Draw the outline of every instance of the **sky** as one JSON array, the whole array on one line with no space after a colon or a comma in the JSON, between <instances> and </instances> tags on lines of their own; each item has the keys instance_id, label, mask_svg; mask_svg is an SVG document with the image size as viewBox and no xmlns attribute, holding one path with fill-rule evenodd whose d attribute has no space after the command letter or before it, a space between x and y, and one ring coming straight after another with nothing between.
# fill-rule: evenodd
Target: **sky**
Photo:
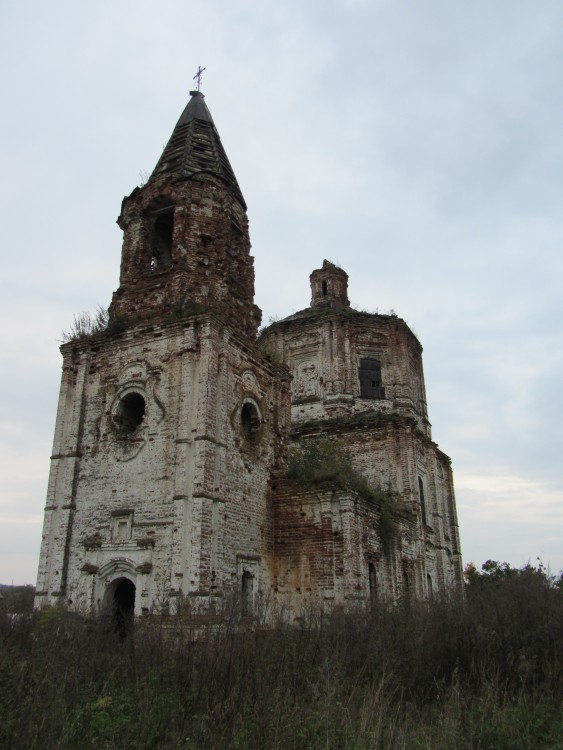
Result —
<instances>
[{"instance_id":1,"label":"sky","mask_svg":"<svg viewBox=\"0 0 563 750\"><path fill-rule=\"evenodd\" d=\"M77 313L108 305L118 280L122 235L115 222L123 197L150 174L187 101L198 65L206 66L201 87L247 203L256 273L256 299L266 322L309 306L309 273L328 258L348 271L351 304L372 312L393 310L407 321L423 345L428 408L435 442L452 458L464 563L503 560L517 567L540 558L555 573L563 568L563 137L563 4L558 0L474 0L470 3L453 0L341 0L273 2L269 0L97 0L93 2L24 0L0 4L0 136L2 247L0 274L0 583L35 583L60 377L59 341Z\"/></svg>"}]
</instances>

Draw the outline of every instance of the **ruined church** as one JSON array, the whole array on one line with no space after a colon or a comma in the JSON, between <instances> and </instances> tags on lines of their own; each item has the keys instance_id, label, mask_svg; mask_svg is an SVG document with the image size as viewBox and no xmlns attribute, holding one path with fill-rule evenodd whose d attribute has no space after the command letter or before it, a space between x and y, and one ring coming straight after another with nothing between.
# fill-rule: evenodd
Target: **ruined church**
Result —
<instances>
[{"instance_id":1,"label":"ruined church","mask_svg":"<svg viewBox=\"0 0 563 750\"><path fill-rule=\"evenodd\" d=\"M308 612L348 611L406 597L427 598L462 587L462 567L450 460L432 440L425 393L421 345L406 323L395 315L370 314L350 308L346 271L326 260L310 275L310 306L259 331L261 312L254 303L254 274L245 201L202 93L192 95L148 181L123 200L118 223L124 234L119 283L104 324L61 345L63 364L38 575L36 606L59 603L82 612L119 611L127 616L174 612L217 613L237 601L244 613L263 607L295 619Z\"/></svg>"}]
</instances>

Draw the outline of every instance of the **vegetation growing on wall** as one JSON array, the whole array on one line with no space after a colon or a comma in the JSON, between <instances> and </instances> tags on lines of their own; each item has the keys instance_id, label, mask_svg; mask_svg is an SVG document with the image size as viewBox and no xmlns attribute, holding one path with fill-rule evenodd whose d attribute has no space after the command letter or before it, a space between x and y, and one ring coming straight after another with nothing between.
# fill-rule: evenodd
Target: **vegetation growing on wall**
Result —
<instances>
[{"instance_id":1,"label":"vegetation growing on wall","mask_svg":"<svg viewBox=\"0 0 563 750\"><path fill-rule=\"evenodd\" d=\"M107 328L109 320L108 309L99 306L94 314L87 311L75 315L69 331L62 331L62 342L66 343L79 340L104 332Z\"/></svg>"},{"instance_id":2,"label":"vegetation growing on wall","mask_svg":"<svg viewBox=\"0 0 563 750\"><path fill-rule=\"evenodd\" d=\"M164 316L164 323L170 323L180 321L188 317L206 312L208 308L201 304L194 302L186 302L184 303L178 303L171 305L169 313Z\"/></svg>"},{"instance_id":3,"label":"vegetation growing on wall","mask_svg":"<svg viewBox=\"0 0 563 750\"><path fill-rule=\"evenodd\" d=\"M353 467L350 457L338 444L324 437L303 439L296 445L290 447L287 476L304 488L320 483L332 483L336 488L352 490L365 500L375 504L379 511L379 529L384 548L388 548L397 533L397 525L394 518L396 507L396 494L389 488L374 487Z\"/></svg>"},{"instance_id":4,"label":"vegetation growing on wall","mask_svg":"<svg viewBox=\"0 0 563 750\"><path fill-rule=\"evenodd\" d=\"M108 309L99 306L94 314L87 311L75 315L69 331L62 331L62 343L80 341L101 334L109 336L121 333L142 321L139 317L129 317L122 315L110 315ZM165 324L177 322L192 316L207 311L204 306L194 302L190 302L174 304L164 301L163 305L169 308L167 313L163 314L161 322Z\"/></svg>"},{"instance_id":5,"label":"vegetation growing on wall","mask_svg":"<svg viewBox=\"0 0 563 750\"><path fill-rule=\"evenodd\" d=\"M87 311L74 316L73 322L69 330L62 332L62 343L74 342L89 338L92 336L100 334L112 335L120 333L127 329L131 322L123 316L111 316L106 308L99 306L94 315Z\"/></svg>"}]
</instances>

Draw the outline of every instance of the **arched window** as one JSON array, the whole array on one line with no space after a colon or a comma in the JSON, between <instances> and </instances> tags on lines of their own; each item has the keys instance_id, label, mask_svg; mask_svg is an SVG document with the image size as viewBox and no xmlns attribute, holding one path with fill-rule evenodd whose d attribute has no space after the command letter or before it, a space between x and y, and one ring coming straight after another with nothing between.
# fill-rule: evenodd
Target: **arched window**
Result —
<instances>
[{"instance_id":1,"label":"arched window","mask_svg":"<svg viewBox=\"0 0 563 750\"><path fill-rule=\"evenodd\" d=\"M157 269L170 264L172 260L172 245L174 221L174 210L171 206L153 211L149 214L150 220L150 239L151 269Z\"/></svg>"},{"instance_id":2,"label":"arched window","mask_svg":"<svg viewBox=\"0 0 563 750\"><path fill-rule=\"evenodd\" d=\"M250 401L245 401L241 410L241 425L244 437L251 443L255 443L259 441L260 435L261 419L256 405Z\"/></svg>"},{"instance_id":3,"label":"arched window","mask_svg":"<svg viewBox=\"0 0 563 750\"><path fill-rule=\"evenodd\" d=\"M426 505L425 501L424 486L422 478L419 475L418 480L419 498L420 502L421 510L422 521L425 526L427 523Z\"/></svg>"}]
</instances>

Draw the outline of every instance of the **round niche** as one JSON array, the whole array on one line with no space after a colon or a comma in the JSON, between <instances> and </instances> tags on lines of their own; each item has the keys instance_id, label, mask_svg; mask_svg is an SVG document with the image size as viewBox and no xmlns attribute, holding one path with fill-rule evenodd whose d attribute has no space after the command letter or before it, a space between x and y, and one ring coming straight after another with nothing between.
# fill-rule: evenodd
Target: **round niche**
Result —
<instances>
[{"instance_id":1,"label":"round niche","mask_svg":"<svg viewBox=\"0 0 563 750\"><path fill-rule=\"evenodd\" d=\"M248 442L255 444L260 440L262 420L257 405L252 401L248 400L244 402L242 407L240 417L242 433Z\"/></svg>"},{"instance_id":2,"label":"round niche","mask_svg":"<svg viewBox=\"0 0 563 750\"><path fill-rule=\"evenodd\" d=\"M145 399L141 393L137 392L130 392L122 396L118 402L113 416L113 420L118 429L125 434L129 434L135 431L141 424L144 418L146 406Z\"/></svg>"}]
</instances>

